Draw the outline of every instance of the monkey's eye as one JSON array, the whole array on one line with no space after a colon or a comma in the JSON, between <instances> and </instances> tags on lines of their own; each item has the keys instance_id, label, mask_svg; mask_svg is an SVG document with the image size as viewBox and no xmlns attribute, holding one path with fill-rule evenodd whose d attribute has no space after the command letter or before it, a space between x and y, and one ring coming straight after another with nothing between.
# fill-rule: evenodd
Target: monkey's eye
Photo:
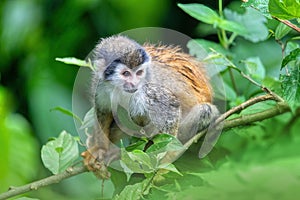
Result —
<instances>
[{"instance_id":1,"label":"monkey's eye","mask_svg":"<svg viewBox=\"0 0 300 200\"><path fill-rule=\"evenodd\" d=\"M141 76L142 75L144 71L142 70L138 70L136 73L136 75Z\"/></svg>"},{"instance_id":2,"label":"monkey's eye","mask_svg":"<svg viewBox=\"0 0 300 200\"><path fill-rule=\"evenodd\" d=\"M126 77L127 77L131 75L132 74L128 71L125 71L121 74Z\"/></svg>"}]
</instances>

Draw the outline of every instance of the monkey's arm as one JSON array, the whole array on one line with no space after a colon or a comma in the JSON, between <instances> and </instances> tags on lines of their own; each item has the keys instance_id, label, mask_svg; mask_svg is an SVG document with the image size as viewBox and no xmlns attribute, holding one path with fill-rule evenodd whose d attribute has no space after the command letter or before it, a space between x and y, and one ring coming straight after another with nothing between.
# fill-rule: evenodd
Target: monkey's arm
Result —
<instances>
[{"instance_id":1,"label":"monkey's arm","mask_svg":"<svg viewBox=\"0 0 300 200\"><path fill-rule=\"evenodd\" d=\"M177 132L179 127L179 123L181 115L180 103L176 96L167 88L157 84L147 83L142 87L141 92L143 96L144 94L145 104L146 109L148 112L149 118L151 122L157 128L160 133L168 133L177 136Z\"/></svg>"},{"instance_id":2,"label":"monkey's arm","mask_svg":"<svg viewBox=\"0 0 300 200\"><path fill-rule=\"evenodd\" d=\"M89 135L87 139L87 151L86 151L82 153L82 157L84 158L84 165L91 171L95 172L97 176L98 176L103 179L107 178L109 177L104 160L108 151L110 142L109 140L110 126L113 120L112 114L111 113L102 111L98 109L96 112L96 116L95 116L97 119L94 126L93 134Z\"/></svg>"},{"instance_id":3,"label":"monkey's arm","mask_svg":"<svg viewBox=\"0 0 300 200\"><path fill-rule=\"evenodd\" d=\"M95 113L94 112L95 123L93 127L93 133L88 136L86 143L87 147L87 151L83 152L82 155L84 158L84 163L87 168L91 171L100 171L101 175L101 170L104 171L106 170L105 161L106 154L109 148L110 140L109 141L110 132L110 128L113 121L113 117L110 108L110 97L108 93L107 95L106 85L100 82L99 78L94 76L94 85L93 94L94 92L92 101L94 105Z\"/></svg>"}]
</instances>

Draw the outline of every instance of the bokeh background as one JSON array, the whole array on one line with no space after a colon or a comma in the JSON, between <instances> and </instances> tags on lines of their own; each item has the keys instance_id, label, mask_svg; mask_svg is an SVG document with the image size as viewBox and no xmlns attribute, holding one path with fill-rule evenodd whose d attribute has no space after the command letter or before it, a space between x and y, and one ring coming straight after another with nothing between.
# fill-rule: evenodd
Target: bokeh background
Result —
<instances>
[{"instance_id":1,"label":"bokeh background","mask_svg":"<svg viewBox=\"0 0 300 200\"><path fill-rule=\"evenodd\" d=\"M55 57L75 57L84 59L93 48L100 38L105 37L138 27L162 27L176 30L193 38L198 37L218 41L213 37L206 37L205 33L210 30L203 26L199 27L197 21L186 14L178 7L176 3L202 3L216 9L218 1L202 1L142 0L128 0L124 1L118 0L0 0L0 7L0 193L6 191L10 185L17 186L51 175L49 171L43 167L40 156L41 146L46 143L49 138L58 136L61 131L65 130L75 136L77 134L72 117L50 110L57 106L72 110L72 89L78 68L55 61ZM43 199L89 199L99 196L102 182L97 180L93 175L87 173L66 180L61 183L31 192L27 196ZM264 47L272 49L270 59L263 62L275 62L277 58L280 59L280 48L273 43ZM108 181L104 189L104 197L110 197L113 191L113 185ZM241 1L223 1L226 5ZM265 51L265 48L253 50L253 52ZM240 54L244 53L240 48Z\"/></svg>"}]
</instances>

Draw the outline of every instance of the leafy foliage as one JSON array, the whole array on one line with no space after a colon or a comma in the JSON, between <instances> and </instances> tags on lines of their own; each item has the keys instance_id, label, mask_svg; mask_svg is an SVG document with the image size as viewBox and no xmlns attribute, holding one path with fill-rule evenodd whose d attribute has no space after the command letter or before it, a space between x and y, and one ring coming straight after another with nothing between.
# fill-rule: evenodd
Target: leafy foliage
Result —
<instances>
[{"instance_id":1,"label":"leafy foliage","mask_svg":"<svg viewBox=\"0 0 300 200\"><path fill-rule=\"evenodd\" d=\"M119 200L136 199L141 199L143 196L148 194L149 192L150 187L149 186L151 179L146 179L141 182L137 183L133 185L129 185L125 187L125 188L120 194L115 196L113 199L114 200Z\"/></svg>"},{"instance_id":2,"label":"leafy foliage","mask_svg":"<svg viewBox=\"0 0 300 200\"><path fill-rule=\"evenodd\" d=\"M246 9L245 13L241 14L239 14L236 12L226 9L224 11L224 15L225 15L227 19L231 20L243 26L246 31L243 33L239 35L243 36L246 39L252 42L256 42L263 41L267 38L268 34L268 30L266 26L265 27L266 20L267 19L263 16L257 11L251 8L246 8ZM238 34L238 32L232 31L234 32ZM250 27L252 28L247 28Z\"/></svg>"},{"instance_id":3,"label":"leafy foliage","mask_svg":"<svg viewBox=\"0 0 300 200\"><path fill-rule=\"evenodd\" d=\"M78 157L79 152L77 142L71 135L64 131L60 133L59 137L54 139L50 141L45 145L43 147L41 151L41 155L44 165L54 174L60 173L61 172L67 169Z\"/></svg>"},{"instance_id":4,"label":"leafy foliage","mask_svg":"<svg viewBox=\"0 0 300 200\"><path fill-rule=\"evenodd\" d=\"M285 100L293 112L262 121L224 131L212 152L200 160L196 155L202 140L192 146L175 162L163 162L170 152L187 150L173 137L166 134L160 134L150 140L143 137L129 145L121 144L121 165L124 172L110 170L112 176L110 184L115 184L109 188L112 199L258 199L293 199L299 195L299 151L300 139L299 135L300 79L299 58L300 54L298 40L291 28L280 23L276 24L271 16L284 20L294 19L289 23L295 23L299 15L299 2L288 0L279 1L271 0L250 0L242 4L245 9L241 12L236 12L234 7L229 6L222 10L222 1L219 1L219 12L203 4L177 4L181 9L191 16L215 30L209 33L218 35L207 35L220 39L219 43L201 39L196 39L188 43L189 52L200 59L205 63L216 67L216 73L220 73L224 81L225 94L218 90L219 85L215 87L216 96L216 102L225 100L228 109L243 103L248 99L263 94L262 88L266 86ZM1 157L1 164L12 160L12 170L7 174L8 168L0 164L0 177L7 186L11 177L15 180L22 179L19 183L28 182L34 173L36 163L30 158L35 157L36 142L31 137L27 121L20 115L11 114L11 110L2 105L3 98L8 103L8 95L0 89L0 131L4 139L0 141L6 156ZM42 149L42 159L45 165L52 173L56 174L65 170L78 158L78 148L76 139L64 131L58 137L48 142ZM33 115L36 111L43 112L51 110L42 106L41 102L56 103L49 94L54 90L60 90L59 98L65 94L64 90L53 83L48 89L35 87L30 91L33 96L30 102ZM256 113L261 113L267 109L279 106L273 101L267 101L258 103L231 116L230 119ZM94 122L94 109L89 110L83 120L68 110L61 107L56 107L53 109L76 118L81 124L82 129L89 129ZM69 64L92 68L91 63L74 58L59 58L56 60ZM24 28L28 21L38 17L38 12L33 12L30 18L24 20L24 24L14 24L7 33L15 34L13 28L19 25ZM26 162L29 168L20 173L16 167ZM96 181L92 179L86 188L85 200L87 195L91 193L89 189ZM69 40L70 44L66 44L66 51L74 48L75 40ZM199 44L208 52L207 56L198 49ZM16 44L5 43L9 52ZM67 27L64 23L57 19L58 27ZM20 7L21 14L27 10ZM10 38L6 33L3 38ZM65 38L72 38L69 33ZM14 148L10 148L10 144L14 144ZM71 188L72 192L78 194L75 190ZM81 3L84 5L88 7L88 3ZM277 41L277 48L273 48ZM120 5L126 6L123 1ZM56 106L49 104L50 108ZM22 145L25 140L27 145ZM30 155L25 159L25 154ZM32 25L34 30L37 26ZM29 59L28 65L32 64ZM10 12L5 14L11 16ZM151 147L147 145L152 142ZM83 191L81 186L79 192ZM34 38L33 43L37 44Z\"/></svg>"},{"instance_id":5,"label":"leafy foliage","mask_svg":"<svg viewBox=\"0 0 300 200\"><path fill-rule=\"evenodd\" d=\"M299 62L300 60L300 48L297 48L295 49L289 53L290 54L286 56L283 60L281 65L281 69L287 65L289 63L293 61L295 62Z\"/></svg>"},{"instance_id":6,"label":"leafy foliage","mask_svg":"<svg viewBox=\"0 0 300 200\"><path fill-rule=\"evenodd\" d=\"M284 24L280 23L276 28L275 33L275 39L279 40L281 39L289 33L292 29Z\"/></svg>"},{"instance_id":7,"label":"leafy foliage","mask_svg":"<svg viewBox=\"0 0 300 200\"><path fill-rule=\"evenodd\" d=\"M134 173L153 173L161 169L165 169L166 170L175 172L180 174L176 168L171 164L172 159L176 159L176 157L172 158L170 154L171 160L166 159L168 158L168 153L172 153L181 152L186 149L181 143L178 139L171 135L167 134L159 134L154 136L151 142L153 143L150 147L145 150L146 146L149 141L146 139L139 140L136 142L125 148L121 148L121 164L128 177Z\"/></svg>"},{"instance_id":8,"label":"leafy foliage","mask_svg":"<svg viewBox=\"0 0 300 200\"><path fill-rule=\"evenodd\" d=\"M288 75L281 75L281 79L282 83L283 94L285 98L289 104L292 109L293 110L294 110L300 106L300 100L299 102L300 96L300 70L299 66L296 66L290 70L290 74Z\"/></svg>"},{"instance_id":9,"label":"leafy foliage","mask_svg":"<svg viewBox=\"0 0 300 200\"><path fill-rule=\"evenodd\" d=\"M270 19L271 19L271 16L269 12L268 7L269 0L249 0L247 1L243 1L245 2L241 5L244 7L252 7L256 9L260 12L266 17Z\"/></svg>"},{"instance_id":10,"label":"leafy foliage","mask_svg":"<svg viewBox=\"0 0 300 200\"><path fill-rule=\"evenodd\" d=\"M202 4L179 4L177 5L190 15L195 18L205 23L211 24L212 25L228 31L234 32L241 35L247 34L247 32L244 26L242 26L238 23L224 19L220 16L214 11L208 7Z\"/></svg>"},{"instance_id":11,"label":"leafy foliage","mask_svg":"<svg viewBox=\"0 0 300 200\"><path fill-rule=\"evenodd\" d=\"M299 11L300 7L300 3L299 1L289 0L284 0L280 1L276 0L269 0L269 10L270 14L279 18L288 20L296 18L300 18L300 14Z\"/></svg>"},{"instance_id":12,"label":"leafy foliage","mask_svg":"<svg viewBox=\"0 0 300 200\"><path fill-rule=\"evenodd\" d=\"M250 6L258 10L264 15L270 19L272 15L281 19L285 19L289 20L295 18L299 18L299 13L300 5L299 1L289 0L284 0L280 1L276 0L251 0L247 1L244 1L243 6L248 7Z\"/></svg>"}]
</instances>

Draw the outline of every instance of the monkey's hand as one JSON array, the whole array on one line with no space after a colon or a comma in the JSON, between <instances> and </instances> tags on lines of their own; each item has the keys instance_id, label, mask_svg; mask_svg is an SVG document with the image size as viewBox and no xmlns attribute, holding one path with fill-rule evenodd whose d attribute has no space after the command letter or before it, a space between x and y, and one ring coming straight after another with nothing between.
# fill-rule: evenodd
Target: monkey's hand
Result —
<instances>
[{"instance_id":1,"label":"monkey's hand","mask_svg":"<svg viewBox=\"0 0 300 200\"><path fill-rule=\"evenodd\" d=\"M99 149L92 148L82 153L81 155L84 159L83 162L87 169L95 174L97 178L104 179L108 179L110 178L110 174L108 171L106 166L102 155L105 153ZM95 154L95 151L99 156L100 154L100 157Z\"/></svg>"}]
</instances>

